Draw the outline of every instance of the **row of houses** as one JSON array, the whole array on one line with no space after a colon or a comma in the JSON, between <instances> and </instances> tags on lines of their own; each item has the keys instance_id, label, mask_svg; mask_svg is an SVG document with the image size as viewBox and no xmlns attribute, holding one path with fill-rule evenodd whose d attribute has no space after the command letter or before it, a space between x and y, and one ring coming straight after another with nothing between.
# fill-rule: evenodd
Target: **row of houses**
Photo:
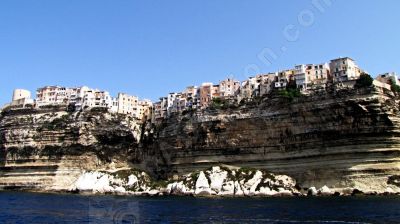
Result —
<instances>
[{"instance_id":1,"label":"row of houses","mask_svg":"<svg viewBox=\"0 0 400 224\"><path fill-rule=\"evenodd\" d=\"M265 95L276 89L285 89L289 84L293 85L305 94L314 90L325 89L328 85L333 84L350 87L354 86L355 82L364 71L358 66L354 60L348 57L342 57L334 59L327 63L313 64L302 64L294 66L293 68L271 73L255 75L242 82L229 78L219 82L218 84L208 83L204 83L199 86L189 86L184 91L176 93L169 93L166 97L161 97L159 101L154 103L152 118L152 122L159 122L168 116L172 113L181 112L185 110L198 108L203 109L209 107L214 98L219 98L239 102L243 100ZM382 75L379 75L377 79L383 83L387 83L387 79L392 79L398 81L396 73L387 73Z\"/></svg>"},{"instance_id":2,"label":"row of houses","mask_svg":"<svg viewBox=\"0 0 400 224\"><path fill-rule=\"evenodd\" d=\"M173 92L153 103L149 100L139 100L138 97L123 93L119 93L117 97L112 97L109 92L96 89L92 89L86 86L74 88L69 88L58 86L47 86L37 89L36 98L32 100L30 91L19 89L15 90L12 99L11 106L25 107L27 105L31 105L37 108L41 108L51 105L73 105L76 110L84 110L97 107L107 108L111 113L128 114L142 120L150 120L155 123L159 122L174 113L179 113L186 110L207 108L211 105L214 99L218 98L225 101L238 102L248 99L265 95L274 90L285 89L289 85L296 87L301 91L306 94L311 91L325 88L329 85L335 85L351 87L364 71L358 67L353 59L348 57L332 59L329 63L311 64L302 64L294 66L293 68L271 73L257 75L241 82L232 78L225 79L216 84L208 82L204 83L199 86L188 86L181 92ZM387 73L377 76L375 81L379 81L379 85L385 88L390 88L390 84L400 85L400 81L395 73Z\"/></svg>"},{"instance_id":3,"label":"row of houses","mask_svg":"<svg viewBox=\"0 0 400 224\"><path fill-rule=\"evenodd\" d=\"M151 119L152 103L150 100L139 100L137 96L134 96L123 93L119 93L117 97L112 97L109 92L96 89L92 89L86 86L70 88L59 86L45 86L36 90L36 98L32 99L30 91L22 89L18 89L14 90L12 100L9 106L21 107L25 107L29 105L32 107L41 108L49 106L72 106L76 110L86 110L97 107L106 108L112 113L127 114L140 119Z\"/></svg>"}]
</instances>

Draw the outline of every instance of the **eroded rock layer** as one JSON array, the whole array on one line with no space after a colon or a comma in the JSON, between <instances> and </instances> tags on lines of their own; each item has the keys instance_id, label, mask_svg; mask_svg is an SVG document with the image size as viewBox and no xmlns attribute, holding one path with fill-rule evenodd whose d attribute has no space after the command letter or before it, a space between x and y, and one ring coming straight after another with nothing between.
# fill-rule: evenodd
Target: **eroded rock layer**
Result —
<instances>
[{"instance_id":1,"label":"eroded rock layer","mask_svg":"<svg viewBox=\"0 0 400 224\"><path fill-rule=\"evenodd\" d=\"M46 110L20 110L3 112L0 123L0 146L1 150L0 183L0 188L6 189L53 190L68 190L82 173L88 170L113 169L120 167L129 167L128 163L130 152L137 147L140 134L140 126L135 120L98 111L77 112L77 113L68 112L64 109L53 108Z\"/></svg>"},{"instance_id":2,"label":"eroded rock layer","mask_svg":"<svg viewBox=\"0 0 400 224\"><path fill-rule=\"evenodd\" d=\"M265 169L275 173L284 174L294 177L303 188L328 186L335 189L356 188L366 191L386 192L400 189L389 179L396 179L400 172L400 122L399 103L391 93L378 92L375 88L361 90L345 90L299 98L292 101L283 99L280 97L268 98L235 109L211 110L201 113L191 113L171 118L160 126L150 151L144 152L143 161L149 167L154 167L157 174L164 170L166 174L182 173L205 168L219 164ZM153 160L156 155L159 160Z\"/></svg>"},{"instance_id":3,"label":"eroded rock layer","mask_svg":"<svg viewBox=\"0 0 400 224\"><path fill-rule=\"evenodd\" d=\"M257 99L243 104L222 109L213 109L190 111L172 116L159 125L153 125L135 120L127 116L115 115L99 110L80 112L70 112L66 109L30 110L3 111L0 118L0 188L13 189L17 188L48 191L55 190L70 190L87 183L85 177L96 182L101 179L110 191L120 191L128 182L121 185L112 186L114 180L102 176L124 170L145 170L156 182L162 179L174 180L168 190L172 191L189 187L180 183L185 175L215 166L246 167L271 172L277 175L287 175L298 183L295 189L325 192L329 189L341 192L350 189L358 189L365 192L400 192L400 117L398 96L372 88L366 89L333 91L290 99L277 95ZM219 194L219 190L213 190L213 182L207 181L207 185L203 176L198 176L201 182L186 192L196 193L196 189L211 194ZM226 191L242 189L247 180L236 187L234 179L224 178ZM271 188L259 189L257 184L253 193L269 195ZM153 183L146 183L146 186L135 186L139 189L153 190L147 187ZM205 173L205 178L210 178L211 173Z\"/></svg>"}]
</instances>

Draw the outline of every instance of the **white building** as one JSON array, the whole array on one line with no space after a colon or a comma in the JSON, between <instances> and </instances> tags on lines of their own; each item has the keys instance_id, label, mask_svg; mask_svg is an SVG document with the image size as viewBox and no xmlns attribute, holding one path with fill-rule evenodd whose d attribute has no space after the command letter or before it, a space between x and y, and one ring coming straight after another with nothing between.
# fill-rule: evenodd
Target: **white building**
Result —
<instances>
[{"instance_id":1,"label":"white building","mask_svg":"<svg viewBox=\"0 0 400 224\"><path fill-rule=\"evenodd\" d=\"M295 77L297 88L303 89L303 90L307 89L307 88L310 83L306 74L306 71L307 65L302 64L300 65L296 65L295 68Z\"/></svg>"},{"instance_id":2,"label":"white building","mask_svg":"<svg viewBox=\"0 0 400 224\"><path fill-rule=\"evenodd\" d=\"M238 98L239 101L243 99L247 99L259 95L259 89L261 81L257 76L256 77L252 77L248 78L248 80L242 82L240 90L240 95Z\"/></svg>"},{"instance_id":3,"label":"white building","mask_svg":"<svg viewBox=\"0 0 400 224\"><path fill-rule=\"evenodd\" d=\"M236 96L238 94L240 87L240 82L231 78L227 78L219 83L219 96L222 98L228 98Z\"/></svg>"},{"instance_id":4,"label":"white building","mask_svg":"<svg viewBox=\"0 0 400 224\"><path fill-rule=\"evenodd\" d=\"M176 108L174 108L174 102L178 94L179 93L171 92L173 93L169 93L167 97L167 112L168 116L172 113L176 112Z\"/></svg>"},{"instance_id":5,"label":"white building","mask_svg":"<svg viewBox=\"0 0 400 224\"><path fill-rule=\"evenodd\" d=\"M182 93L186 100L186 103L185 108L196 108L200 106L200 91L198 87L196 86L188 86L183 93Z\"/></svg>"},{"instance_id":6,"label":"white building","mask_svg":"<svg viewBox=\"0 0 400 224\"><path fill-rule=\"evenodd\" d=\"M24 107L27 105L32 105L33 107L34 101L35 100L31 99L31 92L27 90L21 89L16 89L13 91L13 95L12 100L10 105L13 106L19 106Z\"/></svg>"},{"instance_id":7,"label":"white building","mask_svg":"<svg viewBox=\"0 0 400 224\"><path fill-rule=\"evenodd\" d=\"M70 88L66 88L67 103L75 105L78 110L83 108L82 107L83 103L86 92L90 90L90 88L86 86L81 86L83 87Z\"/></svg>"},{"instance_id":8,"label":"white building","mask_svg":"<svg viewBox=\"0 0 400 224\"><path fill-rule=\"evenodd\" d=\"M328 64L329 63L324 63L320 64L295 65L295 72L294 76L296 81L296 86L302 90L306 90L314 88L321 88L319 87L325 88L330 78L330 68Z\"/></svg>"},{"instance_id":9,"label":"white building","mask_svg":"<svg viewBox=\"0 0 400 224\"><path fill-rule=\"evenodd\" d=\"M134 116L137 117L138 113L138 97L129 95L124 93L119 93L117 98L118 104L118 106L117 113L124 114L129 114Z\"/></svg>"},{"instance_id":10,"label":"white building","mask_svg":"<svg viewBox=\"0 0 400 224\"><path fill-rule=\"evenodd\" d=\"M355 80L359 78L361 73L361 70L355 62L354 60L348 57L343 57L345 58L340 58L331 60L330 65L329 63L330 71L331 75L334 83Z\"/></svg>"},{"instance_id":11,"label":"white building","mask_svg":"<svg viewBox=\"0 0 400 224\"><path fill-rule=\"evenodd\" d=\"M58 105L64 102L65 96L65 87L55 86L44 86L46 87L39 88L37 89L36 96L36 107L40 107L48 105Z\"/></svg>"}]
</instances>

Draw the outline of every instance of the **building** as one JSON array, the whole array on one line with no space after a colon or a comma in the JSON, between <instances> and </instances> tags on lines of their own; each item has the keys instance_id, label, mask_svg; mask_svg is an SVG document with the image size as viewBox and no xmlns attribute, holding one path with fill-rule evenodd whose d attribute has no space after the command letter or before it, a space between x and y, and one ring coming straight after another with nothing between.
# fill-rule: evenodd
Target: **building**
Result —
<instances>
[{"instance_id":1,"label":"building","mask_svg":"<svg viewBox=\"0 0 400 224\"><path fill-rule=\"evenodd\" d=\"M361 73L361 70L355 62L354 60L348 57L344 57L344 58L333 59L329 64L330 69L330 73L332 77L334 83L341 82L350 81L358 79Z\"/></svg>"},{"instance_id":2,"label":"building","mask_svg":"<svg viewBox=\"0 0 400 224\"><path fill-rule=\"evenodd\" d=\"M211 99L220 97L220 94L219 89L220 89L219 85L213 85L211 89Z\"/></svg>"},{"instance_id":3,"label":"building","mask_svg":"<svg viewBox=\"0 0 400 224\"><path fill-rule=\"evenodd\" d=\"M238 94L240 87L240 82L231 78L227 78L219 83L219 90L218 90L220 98L230 98L234 97Z\"/></svg>"},{"instance_id":4,"label":"building","mask_svg":"<svg viewBox=\"0 0 400 224\"><path fill-rule=\"evenodd\" d=\"M119 93L117 99L117 104L118 110L117 108L117 113L122 114L127 114L135 116L139 115L138 114L138 97L129 95L125 93Z\"/></svg>"},{"instance_id":5,"label":"building","mask_svg":"<svg viewBox=\"0 0 400 224\"><path fill-rule=\"evenodd\" d=\"M376 81L377 80L383 83L389 84L393 84L393 83L400 86L400 82L396 73L394 72L389 72L387 73L381 74L376 77Z\"/></svg>"},{"instance_id":6,"label":"building","mask_svg":"<svg viewBox=\"0 0 400 224\"><path fill-rule=\"evenodd\" d=\"M213 84L211 83L203 83L200 87L200 106L201 108L205 108L209 106L212 100L213 89Z\"/></svg>"},{"instance_id":7,"label":"building","mask_svg":"<svg viewBox=\"0 0 400 224\"><path fill-rule=\"evenodd\" d=\"M306 90L310 84L310 82L306 73L307 73L306 68L313 65L306 65L302 64L300 65L296 65L295 68L295 77L297 89L298 88L302 90Z\"/></svg>"},{"instance_id":8,"label":"building","mask_svg":"<svg viewBox=\"0 0 400 224\"><path fill-rule=\"evenodd\" d=\"M67 103L63 101L66 99L66 89L65 87L55 86L44 86L46 87L39 88L37 89L36 96L36 107L40 107L48 105L58 105L63 103Z\"/></svg>"},{"instance_id":9,"label":"building","mask_svg":"<svg viewBox=\"0 0 400 224\"><path fill-rule=\"evenodd\" d=\"M296 82L296 86L302 90L306 90L320 88L325 88L330 79L330 68L328 64L329 63L324 63L320 64L315 64L299 65L295 66L295 75L294 75Z\"/></svg>"},{"instance_id":10,"label":"building","mask_svg":"<svg viewBox=\"0 0 400 224\"><path fill-rule=\"evenodd\" d=\"M83 87L70 88L66 88L66 92L67 102L69 104L75 105L76 109L78 110L82 109L84 99L86 92L90 90L90 88L86 86L81 86Z\"/></svg>"},{"instance_id":11,"label":"building","mask_svg":"<svg viewBox=\"0 0 400 224\"><path fill-rule=\"evenodd\" d=\"M84 95L82 103L82 109L87 109L97 107L107 108L111 110L113 105L113 99L110 95L109 92L105 91L89 89L89 90L84 93Z\"/></svg>"},{"instance_id":12,"label":"building","mask_svg":"<svg viewBox=\"0 0 400 224\"><path fill-rule=\"evenodd\" d=\"M39 107L47 105L67 105L71 104L75 105L77 109L83 109L84 99L88 92L93 92L96 90L92 90L88 87L84 86L83 87L69 88L58 86L47 86L37 89L36 98L36 105ZM91 103L86 103L87 105Z\"/></svg>"},{"instance_id":13,"label":"building","mask_svg":"<svg viewBox=\"0 0 400 224\"><path fill-rule=\"evenodd\" d=\"M295 76L296 72L295 69L287 69L289 70L285 70L278 72L278 73L275 79L274 87L278 89L286 88L289 82L295 80Z\"/></svg>"},{"instance_id":14,"label":"building","mask_svg":"<svg viewBox=\"0 0 400 224\"><path fill-rule=\"evenodd\" d=\"M257 76L257 82L259 83L258 94L260 96L262 96L270 93L274 87L274 83L276 79L277 75L277 73L267 73L269 74L265 74Z\"/></svg>"},{"instance_id":15,"label":"building","mask_svg":"<svg viewBox=\"0 0 400 224\"><path fill-rule=\"evenodd\" d=\"M160 101L153 103L152 114L152 123L157 123L161 120L163 119L161 111L162 111L161 106L161 101Z\"/></svg>"},{"instance_id":16,"label":"building","mask_svg":"<svg viewBox=\"0 0 400 224\"><path fill-rule=\"evenodd\" d=\"M153 105L151 101L146 99L142 100L139 100L138 103L137 115L135 116L140 120L144 120L142 121L148 120L152 118L152 109Z\"/></svg>"},{"instance_id":17,"label":"building","mask_svg":"<svg viewBox=\"0 0 400 224\"><path fill-rule=\"evenodd\" d=\"M168 97L161 97L159 101L153 104L152 121L154 123L158 123L160 122L168 116Z\"/></svg>"},{"instance_id":18,"label":"building","mask_svg":"<svg viewBox=\"0 0 400 224\"><path fill-rule=\"evenodd\" d=\"M10 105L13 106L24 107L28 105L34 106L34 101L35 100L31 99L31 92L27 90L21 89L16 89L13 91L13 95L12 100Z\"/></svg>"},{"instance_id":19,"label":"building","mask_svg":"<svg viewBox=\"0 0 400 224\"><path fill-rule=\"evenodd\" d=\"M179 93L172 92L168 94L167 99L167 111L168 117L172 113L176 112L176 108L173 107L174 105L175 100L178 94Z\"/></svg>"},{"instance_id":20,"label":"building","mask_svg":"<svg viewBox=\"0 0 400 224\"><path fill-rule=\"evenodd\" d=\"M261 75L258 75L254 77L249 77L247 81L242 82L238 99L238 101L241 101L243 99L248 99L260 95L260 85L262 81Z\"/></svg>"},{"instance_id":21,"label":"building","mask_svg":"<svg viewBox=\"0 0 400 224\"><path fill-rule=\"evenodd\" d=\"M178 113L184 111L186 108L187 102L186 95L182 93L177 93L175 96L175 98L171 109L172 113Z\"/></svg>"},{"instance_id":22,"label":"building","mask_svg":"<svg viewBox=\"0 0 400 224\"><path fill-rule=\"evenodd\" d=\"M188 86L182 94L184 95L182 96L186 98L186 109L190 108L190 109L199 107L200 102L199 89L197 86Z\"/></svg>"}]
</instances>

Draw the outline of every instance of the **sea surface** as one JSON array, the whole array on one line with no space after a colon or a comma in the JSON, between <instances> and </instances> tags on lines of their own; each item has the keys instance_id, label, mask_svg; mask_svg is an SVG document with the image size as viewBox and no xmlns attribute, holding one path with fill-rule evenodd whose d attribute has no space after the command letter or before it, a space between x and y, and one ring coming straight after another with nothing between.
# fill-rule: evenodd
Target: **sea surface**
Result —
<instances>
[{"instance_id":1,"label":"sea surface","mask_svg":"<svg viewBox=\"0 0 400 224\"><path fill-rule=\"evenodd\" d=\"M17 192L0 192L0 223L332 223L400 223L400 196L370 196L342 197L294 198L212 198L176 197L144 197L122 196L90 196L67 194L48 194Z\"/></svg>"}]
</instances>

